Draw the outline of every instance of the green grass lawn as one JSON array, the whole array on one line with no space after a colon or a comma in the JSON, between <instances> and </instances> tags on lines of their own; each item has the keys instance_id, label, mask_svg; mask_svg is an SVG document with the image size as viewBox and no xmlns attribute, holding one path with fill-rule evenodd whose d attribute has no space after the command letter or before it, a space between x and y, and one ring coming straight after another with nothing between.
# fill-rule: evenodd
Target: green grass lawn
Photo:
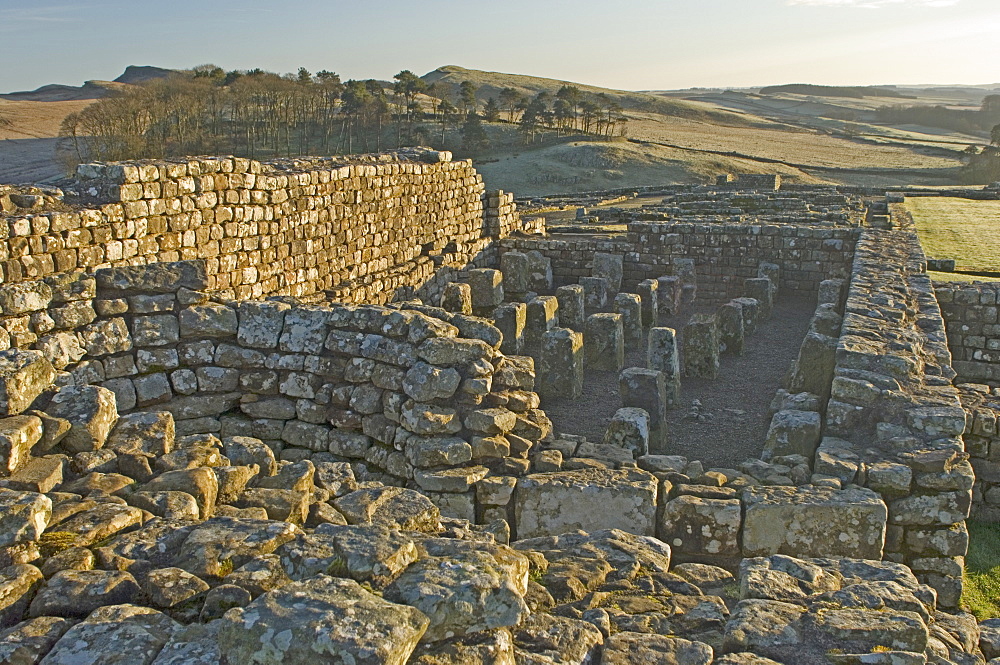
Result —
<instances>
[{"instance_id":1,"label":"green grass lawn","mask_svg":"<svg viewBox=\"0 0 1000 665\"><path fill-rule=\"evenodd\" d=\"M969 520L967 524L970 534L970 543L966 563L964 586L962 604L980 620L1000 617L1000 525Z\"/></svg>"},{"instance_id":2,"label":"green grass lawn","mask_svg":"<svg viewBox=\"0 0 1000 665\"><path fill-rule=\"evenodd\" d=\"M1000 281L1000 278L986 277L969 275L958 273L927 271L928 276L935 282L962 282L966 283L980 281L991 282Z\"/></svg>"},{"instance_id":3,"label":"green grass lawn","mask_svg":"<svg viewBox=\"0 0 1000 665\"><path fill-rule=\"evenodd\" d=\"M946 197L914 197L906 199L906 206L913 216L924 252L930 258L955 259L958 269L985 271L1000 271L1000 201L979 201Z\"/></svg>"}]
</instances>

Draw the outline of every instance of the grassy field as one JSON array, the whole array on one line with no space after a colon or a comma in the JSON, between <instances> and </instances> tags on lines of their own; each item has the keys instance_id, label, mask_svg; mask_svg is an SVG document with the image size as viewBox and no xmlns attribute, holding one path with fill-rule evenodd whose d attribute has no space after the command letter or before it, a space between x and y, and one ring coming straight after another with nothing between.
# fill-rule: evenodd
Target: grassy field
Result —
<instances>
[{"instance_id":1,"label":"grassy field","mask_svg":"<svg viewBox=\"0 0 1000 665\"><path fill-rule=\"evenodd\" d=\"M906 204L916 223L921 243L927 256L932 258L955 259L958 269L982 271L1000 271L1000 201L976 201L956 198L938 197L916 197L907 199Z\"/></svg>"},{"instance_id":2,"label":"grassy field","mask_svg":"<svg viewBox=\"0 0 1000 665\"><path fill-rule=\"evenodd\" d=\"M1000 525L978 522L969 520L967 524L970 534L970 543L966 563L964 586L962 604L980 620L1000 617Z\"/></svg>"}]
</instances>

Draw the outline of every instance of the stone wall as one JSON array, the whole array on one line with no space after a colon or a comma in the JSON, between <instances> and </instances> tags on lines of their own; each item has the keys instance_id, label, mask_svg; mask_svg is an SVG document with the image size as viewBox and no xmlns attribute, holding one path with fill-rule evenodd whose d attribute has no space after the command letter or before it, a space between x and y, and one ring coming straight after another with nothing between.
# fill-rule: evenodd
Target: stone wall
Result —
<instances>
[{"instance_id":1,"label":"stone wall","mask_svg":"<svg viewBox=\"0 0 1000 665\"><path fill-rule=\"evenodd\" d=\"M885 558L907 564L921 581L935 587L943 606L956 606L962 587L962 571L969 537L964 523L970 512L974 476L962 438L967 420L955 387L943 321L913 227L889 231L864 231L857 247L841 333L836 352L836 364L830 399L826 407L824 434L815 458L816 470L845 478L879 493L889 508Z\"/></svg>"},{"instance_id":2,"label":"stone wall","mask_svg":"<svg viewBox=\"0 0 1000 665\"><path fill-rule=\"evenodd\" d=\"M88 205L4 219L5 242L0 245L0 279L9 284L76 270L92 271L101 267L205 259L210 290L241 299L278 295L305 295L330 291L340 301L381 303L414 291L433 296L460 270L496 262L491 250L493 241L519 228L512 196L498 192L487 193L470 161L451 161L451 153L415 149L345 160L278 161L266 164L242 158L193 159L186 161L80 165L73 193Z\"/></svg>"},{"instance_id":3,"label":"stone wall","mask_svg":"<svg viewBox=\"0 0 1000 665\"><path fill-rule=\"evenodd\" d=\"M743 295L744 279L757 277L759 263L768 262L781 266L779 287L782 291L813 295L823 279L848 277L859 230L849 228L834 228L822 225L789 225L654 223L635 222L630 224L626 237L602 238L586 236L563 239L511 238L501 241L502 250L516 249L520 251L538 250L551 259L554 278L558 285L577 282L580 277L588 276L595 251L624 255L624 285L632 290L640 281L672 273L674 259L694 258L700 298L722 301Z\"/></svg>"},{"instance_id":4,"label":"stone wall","mask_svg":"<svg viewBox=\"0 0 1000 665\"><path fill-rule=\"evenodd\" d=\"M179 435L251 436L265 441L277 454L292 448L291 457L329 453L362 465L359 474L397 485L413 481L426 492L468 493L447 500L465 505L472 518L471 485L493 469L508 473L526 470L528 450L548 431L547 419L539 410L531 358L507 358L496 351L502 335L484 319L441 312L444 319L411 310L369 305L292 305L277 301L236 303L208 295L205 261L105 269L92 276L78 274L48 281L0 287L5 313L17 303L26 322L48 319L58 327L32 343L32 333L14 338L15 346L39 348L62 374L60 384L99 385L114 392L120 413L136 410L170 411Z\"/></svg>"},{"instance_id":5,"label":"stone wall","mask_svg":"<svg viewBox=\"0 0 1000 665\"><path fill-rule=\"evenodd\" d=\"M954 367L961 381L988 383L995 386L1000 385L1000 320L998 316L998 297L1000 293L1000 283L982 282L969 284L955 283L939 283L935 285L935 291L946 323L949 347L954 360Z\"/></svg>"},{"instance_id":6,"label":"stone wall","mask_svg":"<svg viewBox=\"0 0 1000 665\"><path fill-rule=\"evenodd\" d=\"M1000 522L1000 437L997 420L1000 415L1000 394L984 385L962 384L960 388L962 404L966 411L966 429L963 437L976 477L972 500L972 518L990 522Z\"/></svg>"}]
</instances>

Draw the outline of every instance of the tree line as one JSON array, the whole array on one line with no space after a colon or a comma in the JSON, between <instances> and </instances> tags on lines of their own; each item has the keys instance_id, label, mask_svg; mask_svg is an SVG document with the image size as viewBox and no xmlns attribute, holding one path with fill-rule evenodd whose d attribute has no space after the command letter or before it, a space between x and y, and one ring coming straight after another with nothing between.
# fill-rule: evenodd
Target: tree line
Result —
<instances>
[{"instance_id":1,"label":"tree line","mask_svg":"<svg viewBox=\"0 0 1000 665\"><path fill-rule=\"evenodd\" d=\"M1000 123L1000 95L993 94L985 97L979 110L964 110L954 109L943 106L904 106L900 105L879 107L876 111L876 117L879 122L890 124L914 124L941 128L966 133L989 132L995 124Z\"/></svg>"},{"instance_id":2,"label":"tree line","mask_svg":"<svg viewBox=\"0 0 1000 665\"><path fill-rule=\"evenodd\" d=\"M253 158L346 154L413 145L449 146L448 130L461 133L461 149L473 155L490 148L491 140L482 121L517 125L522 142L532 144L547 131L559 136L575 133L609 136L624 134L626 119L619 104L605 95L585 96L574 86L564 86L554 95L544 92L528 97L509 87L481 103L477 86L468 80L454 86L442 81L430 84L406 69L396 74L391 83L374 80L342 80L338 74L326 70L313 73L302 67L294 74L282 75L257 69L228 71L213 65L202 65L191 70L120 90L65 118L61 133L69 144L68 163L171 157L195 154L232 154Z\"/></svg>"}]
</instances>

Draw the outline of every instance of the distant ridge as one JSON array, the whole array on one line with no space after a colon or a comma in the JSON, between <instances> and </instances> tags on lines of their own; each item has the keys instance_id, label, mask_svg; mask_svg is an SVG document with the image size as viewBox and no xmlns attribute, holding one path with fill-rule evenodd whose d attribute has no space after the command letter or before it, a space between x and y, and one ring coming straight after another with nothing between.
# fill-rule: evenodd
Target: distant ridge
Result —
<instances>
[{"instance_id":1,"label":"distant ridge","mask_svg":"<svg viewBox=\"0 0 1000 665\"><path fill-rule=\"evenodd\" d=\"M768 86L760 89L760 94L795 94L819 96L853 98L876 97L906 98L907 96L890 87L868 86L848 86L844 87L807 84L787 84L785 85Z\"/></svg>"},{"instance_id":2,"label":"distant ridge","mask_svg":"<svg viewBox=\"0 0 1000 665\"><path fill-rule=\"evenodd\" d=\"M112 81L96 80L86 81L82 86L71 86L59 84L53 84L45 85L31 91L22 91L5 94L0 94L0 98L15 101L37 101L48 102L86 100L99 99L124 85L135 84L154 79L169 76L176 71L152 66L128 66L122 75Z\"/></svg>"},{"instance_id":3,"label":"distant ridge","mask_svg":"<svg viewBox=\"0 0 1000 665\"><path fill-rule=\"evenodd\" d=\"M499 98L499 92L505 88L512 88L520 94L530 98L541 92L553 95L564 85L576 87L585 95L604 94L619 104L625 110L660 114L725 125L744 126L751 124L746 118L734 113L709 108L697 103L663 97L642 92L616 90L567 81L524 75L468 69L453 65L448 65L437 68L421 77L426 83L450 86L454 92L463 81L469 80L478 87L477 96L482 102L490 97Z\"/></svg>"}]
</instances>

